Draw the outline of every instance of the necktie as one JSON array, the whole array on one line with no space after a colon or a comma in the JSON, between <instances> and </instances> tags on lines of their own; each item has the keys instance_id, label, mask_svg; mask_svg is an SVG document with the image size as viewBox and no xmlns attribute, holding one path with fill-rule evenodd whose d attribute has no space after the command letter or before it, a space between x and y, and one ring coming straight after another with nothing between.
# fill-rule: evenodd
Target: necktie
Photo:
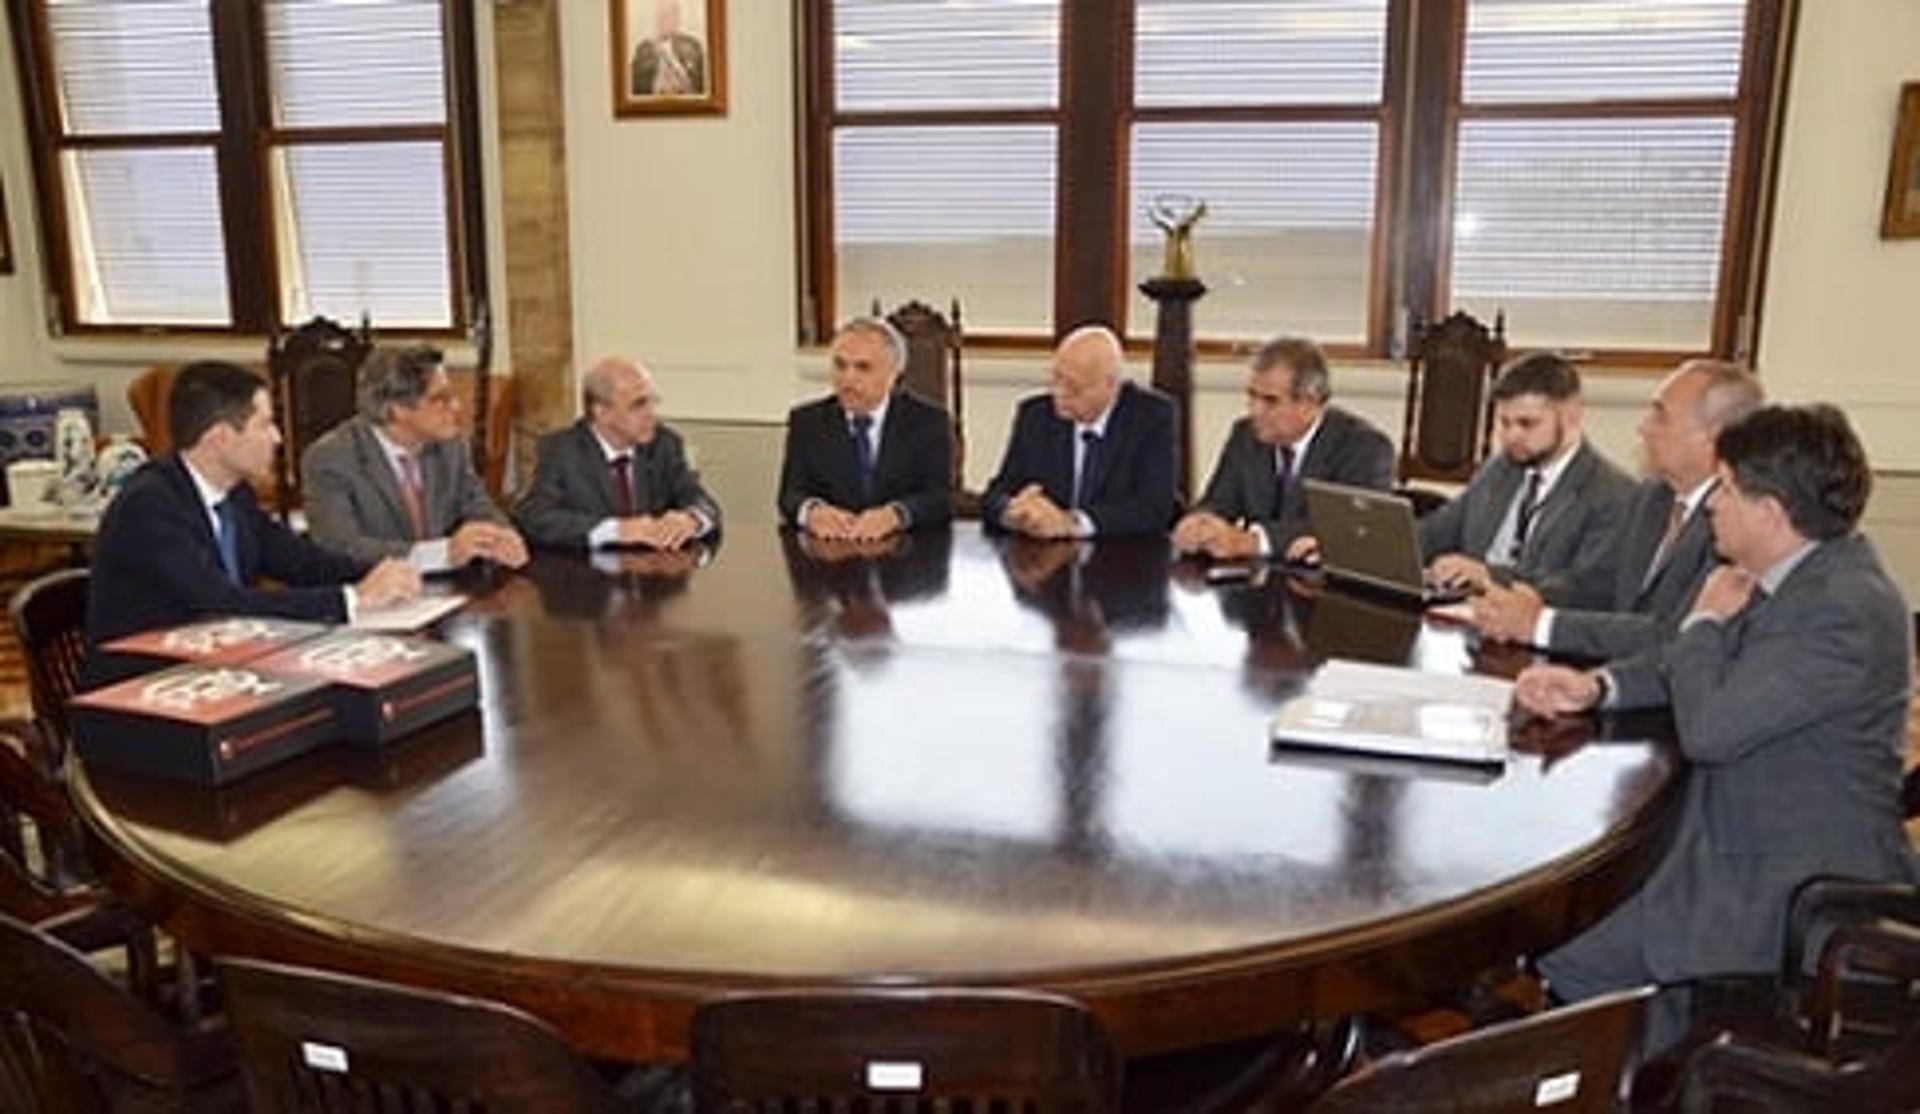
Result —
<instances>
[{"instance_id":1,"label":"necktie","mask_svg":"<svg viewBox=\"0 0 1920 1114\"><path fill-rule=\"evenodd\" d=\"M609 463L617 513L619 517L630 517L634 515L635 509L630 476L631 457L623 454L612 458Z\"/></svg>"},{"instance_id":2,"label":"necktie","mask_svg":"<svg viewBox=\"0 0 1920 1114\"><path fill-rule=\"evenodd\" d=\"M221 564L230 582L236 586L244 586L237 548L237 526L235 510L230 496L214 505L219 526L216 537Z\"/></svg>"},{"instance_id":3,"label":"necktie","mask_svg":"<svg viewBox=\"0 0 1920 1114\"><path fill-rule=\"evenodd\" d=\"M1295 453L1292 446L1284 446L1279 449L1279 462L1275 474L1274 494L1271 517L1275 519L1285 519L1286 498L1294 465Z\"/></svg>"},{"instance_id":4,"label":"necktie","mask_svg":"<svg viewBox=\"0 0 1920 1114\"><path fill-rule=\"evenodd\" d=\"M1538 509L1543 476L1540 468L1529 469L1524 495L1518 510L1509 562L1516 565L1521 561L1530 529Z\"/></svg>"},{"instance_id":5,"label":"necktie","mask_svg":"<svg viewBox=\"0 0 1920 1114\"><path fill-rule=\"evenodd\" d=\"M401 468L401 496L414 540L420 540L427 536L423 502L423 485L417 458L411 453L401 453L399 457Z\"/></svg>"},{"instance_id":6,"label":"necktie","mask_svg":"<svg viewBox=\"0 0 1920 1114\"><path fill-rule=\"evenodd\" d=\"M852 417L851 424L858 468L861 493L863 501L871 501L873 494L874 453L870 437L874 418L869 414L860 414Z\"/></svg>"},{"instance_id":7,"label":"necktie","mask_svg":"<svg viewBox=\"0 0 1920 1114\"><path fill-rule=\"evenodd\" d=\"M1099 434L1092 429L1081 430L1080 437L1083 447L1079 467L1076 473L1072 495L1072 508L1081 510L1093 491L1095 471L1101 439Z\"/></svg>"},{"instance_id":8,"label":"necktie","mask_svg":"<svg viewBox=\"0 0 1920 1114\"><path fill-rule=\"evenodd\" d=\"M1675 498L1670 506L1664 531L1650 562L1643 581L1643 586L1652 582L1667 562L1685 522L1687 507L1685 501Z\"/></svg>"}]
</instances>

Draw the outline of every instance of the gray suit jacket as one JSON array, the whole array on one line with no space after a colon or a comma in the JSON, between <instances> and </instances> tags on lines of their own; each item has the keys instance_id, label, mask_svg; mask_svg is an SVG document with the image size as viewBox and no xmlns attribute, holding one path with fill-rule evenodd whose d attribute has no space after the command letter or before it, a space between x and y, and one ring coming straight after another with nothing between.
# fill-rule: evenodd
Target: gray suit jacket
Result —
<instances>
[{"instance_id":1,"label":"gray suit jacket","mask_svg":"<svg viewBox=\"0 0 1920 1114\"><path fill-rule=\"evenodd\" d=\"M1308 528L1304 491L1301 480L1310 478L1381 490L1392 487L1395 461L1392 444L1386 435L1361 418L1336 407L1328 407L1303 459L1295 463L1293 480L1284 491L1282 505L1275 507L1276 468L1274 447L1257 441L1248 418L1236 420L1205 490L1194 509L1208 511L1230 520L1243 519L1262 528L1270 541L1272 557L1282 557L1288 544Z\"/></svg>"},{"instance_id":2,"label":"gray suit jacket","mask_svg":"<svg viewBox=\"0 0 1920 1114\"><path fill-rule=\"evenodd\" d=\"M1679 828L1667 854L1624 911L1608 917L1615 927L1638 923L1648 969L1662 981L1778 968L1786 907L1793 888L1812 875L1829 873L1869 880L1908 880L1917 876L1900 815L1901 764L1913 672L1910 610L1864 537L1851 536L1818 545L1768 599L1757 600L1728 623L1697 622L1660 651L1613 669L1617 706L1625 708L1670 704L1681 748L1692 764Z\"/></svg>"},{"instance_id":3,"label":"gray suit jacket","mask_svg":"<svg viewBox=\"0 0 1920 1114\"><path fill-rule=\"evenodd\" d=\"M330 431L308 447L302 459L301 474L304 504L311 536L323 546L368 562L408 553L414 540L398 481L368 419L358 415ZM468 442L458 438L425 446L420 454L426 539L445 538L464 522L477 519L505 523L505 518L489 498L473 466Z\"/></svg>"},{"instance_id":4,"label":"gray suit jacket","mask_svg":"<svg viewBox=\"0 0 1920 1114\"><path fill-rule=\"evenodd\" d=\"M1622 658L1642 652L1671 637L1686 616L1708 572L1717 564L1709 520L1703 506L1696 508L1683 525L1677 539L1659 568L1648 575L1676 497L1664 480L1645 480L1627 511L1624 526L1616 533L1614 551L1608 562L1613 567L1613 583L1603 610L1561 609L1554 616L1548 649L1555 653L1598 659Z\"/></svg>"},{"instance_id":5,"label":"gray suit jacket","mask_svg":"<svg viewBox=\"0 0 1920 1114\"><path fill-rule=\"evenodd\" d=\"M1502 581L1523 580L1537 588L1547 603L1557 606L1604 606L1612 579L1613 536L1635 483L1584 440L1538 510L1517 566L1488 560L1495 577ZM1426 561L1453 552L1483 559L1520 487L1526 471L1498 452L1483 464L1461 495L1420 521L1421 537Z\"/></svg>"},{"instance_id":6,"label":"gray suit jacket","mask_svg":"<svg viewBox=\"0 0 1920 1114\"><path fill-rule=\"evenodd\" d=\"M602 446L584 417L568 427L540 438L533 478L514 509L515 520L530 542L551 546L584 546L592 529L602 521L620 514L613 481ZM662 424L651 443L633 448L629 476L635 514L656 515L679 508L700 513L717 529L722 521L719 506L700 485L698 474L688 466L682 440L676 432Z\"/></svg>"}]
</instances>

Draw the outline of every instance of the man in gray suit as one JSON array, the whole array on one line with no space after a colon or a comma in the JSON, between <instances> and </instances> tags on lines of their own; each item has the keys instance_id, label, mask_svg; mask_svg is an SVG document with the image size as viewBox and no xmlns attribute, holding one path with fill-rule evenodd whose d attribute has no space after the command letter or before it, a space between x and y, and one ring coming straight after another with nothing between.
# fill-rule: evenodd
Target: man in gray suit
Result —
<instances>
[{"instance_id":1,"label":"man in gray suit","mask_svg":"<svg viewBox=\"0 0 1920 1114\"><path fill-rule=\"evenodd\" d=\"M571 426L540 438L533 478L515 509L515 520L535 544L572 547L642 546L670 551L714 534L721 524L721 511L689 466L681 437L658 420L659 397L648 370L634 361L612 356L598 362L586 373L582 385L583 416Z\"/></svg>"},{"instance_id":2,"label":"man in gray suit","mask_svg":"<svg viewBox=\"0 0 1920 1114\"><path fill-rule=\"evenodd\" d=\"M517 569L528 561L524 542L490 500L473 465L468 443L459 434L459 403L435 348L377 348L360 373L361 414L338 426L309 446L302 459L301 478L310 533L319 544L366 561L404 555L422 572L444 571L481 558Z\"/></svg>"},{"instance_id":3,"label":"man in gray suit","mask_svg":"<svg viewBox=\"0 0 1920 1114\"><path fill-rule=\"evenodd\" d=\"M1460 496L1425 518L1419 527L1433 583L1478 592L1493 584L1521 580L1533 584L1547 602L1562 605L1602 604L1611 576L1612 535L1633 492L1634 482L1582 438L1580 376L1570 361L1551 353L1532 353L1515 360L1502 372L1492 391L1501 450L1483 465Z\"/></svg>"},{"instance_id":4,"label":"man in gray suit","mask_svg":"<svg viewBox=\"0 0 1920 1114\"><path fill-rule=\"evenodd\" d=\"M1719 482L1707 502L1715 545L1729 563L1709 573L1678 636L1665 646L1627 662L1584 673L1558 664L1531 666L1516 681L1516 701L1541 716L1669 705L1689 771L1681 817L1668 853L1636 893L1599 923L1537 964L1557 998L1569 1001L1653 981L1673 988L1655 1019L1678 1021L1690 979L1777 970L1789 895L1807 877L1831 873L1867 880L1910 880L1917 874L1899 814L1901 761L1912 682L1910 610L1857 526L1872 480L1861 444L1838 409L1818 406L1764 408L1722 432L1717 441Z\"/></svg>"},{"instance_id":5,"label":"man in gray suit","mask_svg":"<svg viewBox=\"0 0 1920 1114\"><path fill-rule=\"evenodd\" d=\"M1324 352L1311 340L1283 336L1265 343L1251 361L1247 392L1248 415L1235 422L1201 500L1174 526L1173 541L1181 551L1232 560L1257 557L1302 560L1318 548L1309 533L1302 480L1315 479L1384 490L1393 483L1394 455L1390 439L1364 419L1329 404L1330 380Z\"/></svg>"},{"instance_id":6,"label":"man in gray suit","mask_svg":"<svg viewBox=\"0 0 1920 1114\"><path fill-rule=\"evenodd\" d=\"M1599 610L1548 608L1537 590L1523 582L1490 586L1471 602L1473 624L1484 637L1538 646L1560 654L1605 660L1637 654L1672 636L1715 561L1704 503L1716 481L1714 445L1718 432L1756 410L1764 400L1760 380L1749 371L1736 365L1699 359L1682 364L1658 388L1638 429L1651 478L1642 483L1615 538L1610 596Z\"/></svg>"}]
</instances>

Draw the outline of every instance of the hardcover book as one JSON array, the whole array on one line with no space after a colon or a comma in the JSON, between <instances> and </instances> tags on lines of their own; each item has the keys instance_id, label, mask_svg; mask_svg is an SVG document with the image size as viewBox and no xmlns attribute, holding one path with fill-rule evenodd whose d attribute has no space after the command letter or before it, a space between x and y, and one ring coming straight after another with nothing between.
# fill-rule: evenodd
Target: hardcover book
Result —
<instances>
[{"instance_id":1,"label":"hardcover book","mask_svg":"<svg viewBox=\"0 0 1920 1114\"><path fill-rule=\"evenodd\" d=\"M379 746L477 705L479 692L478 674L471 651L431 639L345 629L291 646L255 662L264 671L326 683L339 719L341 737L355 746Z\"/></svg>"},{"instance_id":2,"label":"hardcover book","mask_svg":"<svg viewBox=\"0 0 1920 1114\"><path fill-rule=\"evenodd\" d=\"M76 749L85 761L105 768L203 785L221 785L329 741L338 734L338 721L323 681L273 674L247 666L228 666L189 662L76 696L68 706Z\"/></svg>"},{"instance_id":3,"label":"hardcover book","mask_svg":"<svg viewBox=\"0 0 1920 1114\"><path fill-rule=\"evenodd\" d=\"M252 617L225 617L138 633L102 644L102 651L148 659L157 666L179 662L196 662L213 665L240 665L294 644L325 634L332 628L325 625L274 618Z\"/></svg>"}]
</instances>

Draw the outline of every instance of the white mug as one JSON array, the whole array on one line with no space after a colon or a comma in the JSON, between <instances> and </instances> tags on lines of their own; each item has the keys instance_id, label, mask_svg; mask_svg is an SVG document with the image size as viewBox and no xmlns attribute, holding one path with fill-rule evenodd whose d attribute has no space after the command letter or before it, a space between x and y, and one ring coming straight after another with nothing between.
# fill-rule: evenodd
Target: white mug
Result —
<instances>
[{"instance_id":1,"label":"white mug","mask_svg":"<svg viewBox=\"0 0 1920 1114\"><path fill-rule=\"evenodd\" d=\"M27 512L45 511L53 509L48 497L52 487L61 477L61 465L58 461L43 459L17 460L6 467L6 480L10 506L16 510Z\"/></svg>"}]
</instances>

